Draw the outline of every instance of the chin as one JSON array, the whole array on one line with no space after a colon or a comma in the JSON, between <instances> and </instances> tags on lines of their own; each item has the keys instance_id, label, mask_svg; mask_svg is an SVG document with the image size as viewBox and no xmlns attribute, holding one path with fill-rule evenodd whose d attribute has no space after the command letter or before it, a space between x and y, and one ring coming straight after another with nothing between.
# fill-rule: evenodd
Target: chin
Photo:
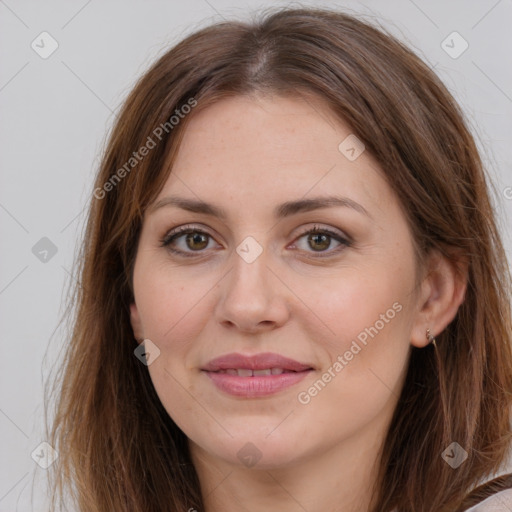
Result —
<instances>
[{"instance_id":1,"label":"chin","mask_svg":"<svg viewBox=\"0 0 512 512\"><path fill-rule=\"evenodd\" d=\"M267 433L258 435L254 431L246 430L232 436L212 442L212 438L200 440L206 442L196 443L200 449L219 459L224 460L227 464L253 469L271 469L291 467L301 459L307 457L307 447L303 445L304 438L293 438L290 434L283 431L281 435L267 434L272 429L266 429Z\"/></svg>"}]
</instances>

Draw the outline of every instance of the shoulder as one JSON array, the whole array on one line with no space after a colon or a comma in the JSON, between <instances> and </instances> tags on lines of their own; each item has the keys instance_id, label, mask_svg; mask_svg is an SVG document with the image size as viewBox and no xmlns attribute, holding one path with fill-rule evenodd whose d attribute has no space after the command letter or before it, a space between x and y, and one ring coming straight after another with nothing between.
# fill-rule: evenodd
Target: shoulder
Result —
<instances>
[{"instance_id":1,"label":"shoulder","mask_svg":"<svg viewBox=\"0 0 512 512\"><path fill-rule=\"evenodd\" d=\"M506 489L502 491L491 496L482 502L466 510L466 512L502 512L506 510L512 510L512 489Z\"/></svg>"}]
</instances>

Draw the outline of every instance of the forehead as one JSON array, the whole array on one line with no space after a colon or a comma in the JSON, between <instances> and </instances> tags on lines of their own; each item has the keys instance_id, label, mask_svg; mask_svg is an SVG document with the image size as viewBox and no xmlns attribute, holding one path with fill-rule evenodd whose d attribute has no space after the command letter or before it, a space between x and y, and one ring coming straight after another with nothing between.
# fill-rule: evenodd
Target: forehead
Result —
<instances>
[{"instance_id":1,"label":"forehead","mask_svg":"<svg viewBox=\"0 0 512 512\"><path fill-rule=\"evenodd\" d=\"M224 159L229 160L231 154L235 153L249 164L255 156L263 163L287 167L287 163L299 163L305 161L323 161L338 155L339 137L350 133L350 129L337 121L320 99L282 96L255 96L238 96L225 99L211 105L194 115L188 124L180 150L180 157L218 161ZM180 158L175 164L180 165ZM254 165L247 165L251 170Z\"/></svg>"},{"instance_id":2,"label":"forehead","mask_svg":"<svg viewBox=\"0 0 512 512\"><path fill-rule=\"evenodd\" d=\"M264 209L271 203L279 204L286 200L331 193L350 195L354 200L374 203L374 210L392 199L392 194L376 161L365 151L353 161L346 158L339 149L340 143L352 135L350 127L336 118L321 99L311 97L253 96L236 96L219 101L194 114L188 123L179 149L172 163L172 169L167 181L157 200L170 193L227 203L241 208L260 204Z\"/></svg>"}]
</instances>

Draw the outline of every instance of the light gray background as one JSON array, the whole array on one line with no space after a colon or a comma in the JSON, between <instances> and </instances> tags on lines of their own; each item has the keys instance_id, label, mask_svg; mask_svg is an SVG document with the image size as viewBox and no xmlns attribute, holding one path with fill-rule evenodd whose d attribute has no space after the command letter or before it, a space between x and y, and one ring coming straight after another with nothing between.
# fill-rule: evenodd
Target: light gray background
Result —
<instances>
[{"instance_id":1,"label":"light gray background","mask_svg":"<svg viewBox=\"0 0 512 512\"><path fill-rule=\"evenodd\" d=\"M2 263L0 267L0 292L1 336L4 355L0 360L0 512L44 511L44 473L31 458L31 454L43 439L43 381L50 368L60 362L56 351L64 339L63 331L56 330L62 311L62 302L72 269L75 246L84 221L83 210L89 199L101 149L117 109L137 78L163 51L188 33L222 18L246 18L249 12L264 7L290 4L257 0L119 1L34 1L0 0L0 160L1 164L0 215ZM512 241L509 228L512 217L512 171L512 71L510 52L512 45L512 0L436 0L340 1L306 3L367 14L368 18L378 20L431 64L461 104L470 121L496 188L496 205L500 213L508 254L512 256ZM60 46L48 59L42 59L30 46L43 30L49 32ZM469 47L457 60L450 57L440 45L455 30L469 43ZM43 263L32 252L32 248L42 237L47 237L59 248L57 254ZM32 490L34 505L29 503Z\"/></svg>"}]
</instances>

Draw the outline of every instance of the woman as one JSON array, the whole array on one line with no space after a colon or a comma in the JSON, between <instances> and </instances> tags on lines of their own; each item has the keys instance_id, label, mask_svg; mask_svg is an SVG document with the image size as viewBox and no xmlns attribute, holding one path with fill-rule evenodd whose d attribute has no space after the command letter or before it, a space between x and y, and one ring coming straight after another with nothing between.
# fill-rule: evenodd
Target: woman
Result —
<instances>
[{"instance_id":1,"label":"woman","mask_svg":"<svg viewBox=\"0 0 512 512\"><path fill-rule=\"evenodd\" d=\"M80 511L230 511L234 510L418 512L493 510L491 501L512 509L510 483L502 473L510 443L509 413L512 385L509 271L496 226L479 155L458 106L433 72L397 40L350 16L320 9L282 10L252 24L225 22L194 33L165 54L140 80L126 102L113 131L96 181L82 254L76 312L51 439L58 448L54 504L65 490Z\"/></svg>"}]
</instances>

